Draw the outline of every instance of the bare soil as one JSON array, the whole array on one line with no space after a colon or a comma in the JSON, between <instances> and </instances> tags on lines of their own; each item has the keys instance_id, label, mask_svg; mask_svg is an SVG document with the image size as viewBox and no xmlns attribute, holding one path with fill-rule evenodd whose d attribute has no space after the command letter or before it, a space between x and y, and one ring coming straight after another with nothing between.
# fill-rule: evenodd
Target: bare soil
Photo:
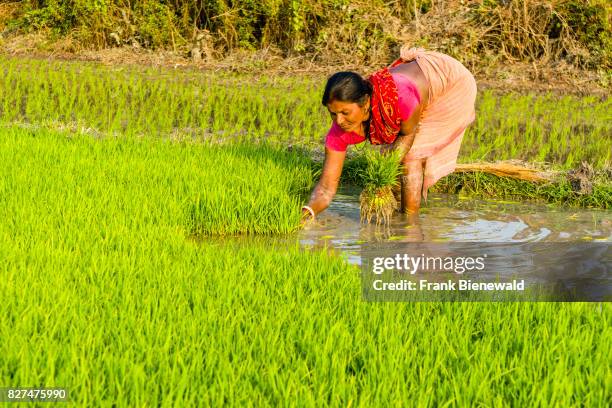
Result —
<instances>
[{"instance_id":1,"label":"bare soil","mask_svg":"<svg viewBox=\"0 0 612 408\"><path fill-rule=\"evenodd\" d=\"M377 70L381 66L361 66L317 63L307 56L283 57L279 51L274 49L266 49L258 51L236 51L221 59L214 59L194 61L185 53L161 50L155 51L133 46L127 46L97 50L88 50L75 47L67 40L50 44L36 34L30 34L12 38L8 41L0 42L0 53L5 55L56 60L94 61L106 65L131 65L151 67L167 67L177 69L209 71L227 71L247 73L255 75L308 75L323 80L334 72L342 70L351 70L365 74ZM550 92L563 94L608 96L610 91L609 73L581 70L561 61L544 67L523 63L504 64L493 68L488 66L479 71L473 72L481 89L492 89L504 92L513 91L522 93L531 92L545 93Z\"/></svg>"}]
</instances>

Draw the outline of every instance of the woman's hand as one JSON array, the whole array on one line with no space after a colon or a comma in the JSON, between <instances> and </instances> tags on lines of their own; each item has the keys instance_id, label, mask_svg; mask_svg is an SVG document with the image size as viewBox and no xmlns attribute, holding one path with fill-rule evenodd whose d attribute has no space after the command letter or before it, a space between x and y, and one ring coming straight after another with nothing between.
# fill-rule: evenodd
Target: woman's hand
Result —
<instances>
[{"instance_id":1,"label":"woman's hand","mask_svg":"<svg viewBox=\"0 0 612 408\"><path fill-rule=\"evenodd\" d=\"M306 206L302 207L302 213L300 222L300 226L304 226L306 224L315 220L315 216L314 212L310 207Z\"/></svg>"}]
</instances>

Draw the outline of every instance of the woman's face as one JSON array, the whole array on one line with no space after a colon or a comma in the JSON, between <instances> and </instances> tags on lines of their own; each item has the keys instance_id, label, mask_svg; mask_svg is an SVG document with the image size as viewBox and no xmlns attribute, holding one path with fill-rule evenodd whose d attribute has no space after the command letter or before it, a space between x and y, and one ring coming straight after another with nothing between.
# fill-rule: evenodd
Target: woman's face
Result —
<instances>
[{"instance_id":1,"label":"woman's face","mask_svg":"<svg viewBox=\"0 0 612 408\"><path fill-rule=\"evenodd\" d=\"M361 128L361 124L369 118L369 98L365 103L363 107L354 102L345 102L333 100L327 104L328 111L329 111L333 121L346 132L355 131L357 134Z\"/></svg>"}]
</instances>

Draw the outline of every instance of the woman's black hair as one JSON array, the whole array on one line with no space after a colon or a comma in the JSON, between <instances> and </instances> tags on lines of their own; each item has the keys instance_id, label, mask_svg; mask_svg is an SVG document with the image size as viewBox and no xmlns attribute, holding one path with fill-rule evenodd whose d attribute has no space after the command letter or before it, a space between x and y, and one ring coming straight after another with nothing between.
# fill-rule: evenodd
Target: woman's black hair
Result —
<instances>
[{"instance_id":1,"label":"woman's black hair","mask_svg":"<svg viewBox=\"0 0 612 408\"><path fill-rule=\"evenodd\" d=\"M367 97L372 95L372 87L370 83L360 75L354 72L337 72L328 79L322 99L322 103L325 107L329 102L334 101L356 103L361 106L365 104Z\"/></svg>"}]
</instances>

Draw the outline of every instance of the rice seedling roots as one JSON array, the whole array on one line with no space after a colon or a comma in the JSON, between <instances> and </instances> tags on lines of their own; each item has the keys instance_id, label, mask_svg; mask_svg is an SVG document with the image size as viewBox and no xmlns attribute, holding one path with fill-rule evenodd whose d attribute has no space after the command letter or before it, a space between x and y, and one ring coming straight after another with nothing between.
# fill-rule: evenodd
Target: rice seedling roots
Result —
<instances>
[{"instance_id":1,"label":"rice seedling roots","mask_svg":"<svg viewBox=\"0 0 612 408\"><path fill-rule=\"evenodd\" d=\"M361 222L365 222L370 223L373 217L375 220L377 225L384 224L388 224L393 212L399 208L399 204L393 191L393 186L385 186L380 188L365 188L360 195L360 216Z\"/></svg>"}]
</instances>

